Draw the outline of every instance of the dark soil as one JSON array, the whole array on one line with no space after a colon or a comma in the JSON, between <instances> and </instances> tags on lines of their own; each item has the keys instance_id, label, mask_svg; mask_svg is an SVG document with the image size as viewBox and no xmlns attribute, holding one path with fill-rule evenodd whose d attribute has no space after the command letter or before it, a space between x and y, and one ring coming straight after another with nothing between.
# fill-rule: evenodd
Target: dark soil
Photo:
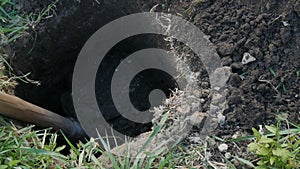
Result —
<instances>
[{"instance_id":1,"label":"dark soil","mask_svg":"<svg viewBox=\"0 0 300 169\"><path fill-rule=\"evenodd\" d=\"M300 74L300 0L279 0L275 1L269 0L253 0L249 1L235 0L185 0L178 2L161 0L145 1L102 1L100 6L95 1L87 0L80 3L72 1L64 1L58 3L55 17L45 21L32 33L28 36L19 40L13 45L13 49L16 53L11 60L12 65L18 73L32 72L30 79L41 81L42 85L38 87L21 83L17 90L17 95L30 101L56 112L62 112L63 110L60 100L63 93L70 93L71 87L71 75L76 58L85 41L99 28L110 21L124 15L141 11L149 11L155 4L159 4L157 11L169 11L174 14L180 13L184 17L199 27L204 33L210 37L211 42L215 45L224 66L230 66L233 72L228 83L230 90L228 97L229 108L223 113L226 117L226 123L218 128L215 134L224 138L229 138L237 131L243 131L250 132L251 128L263 124L275 123L276 114L287 113L289 118L292 122L299 123L300 111ZM256 57L256 61L243 65L241 61L245 51ZM40 4L35 1L27 1L32 3L28 6L22 6L23 10L33 10L37 7L41 8L46 2ZM206 81L202 79L202 83L207 85Z\"/></svg>"},{"instance_id":2,"label":"dark soil","mask_svg":"<svg viewBox=\"0 0 300 169\"><path fill-rule=\"evenodd\" d=\"M233 73L229 81L230 89L230 94L228 98L229 109L224 114L226 117L226 124L224 128L220 128L220 134L224 132L226 133L239 128L247 130L260 124L267 124L274 121L275 116L281 113L288 113L291 121L299 124L300 102L299 96L300 78L296 73L300 68L300 58L299 54L300 46L300 16L296 8L300 1L253 1L249 2L241 1L205 1L194 6L192 11L187 14L194 23L202 29L204 33L210 36L210 40L217 46L217 50L222 60L224 66L230 66ZM242 57L244 52L248 52L258 60L243 66L241 63ZM270 71L274 70L275 74Z\"/></svg>"},{"instance_id":3,"label":"dark soil","mask_svg":"<svg viewBox=\"0 0 300 169\"><path fill-rule=\"evenodd\" d=\"M215 45L224 66L230 66L233 72L228 83L230 90L228 99L229 108L223 113L226 117L226 123L215 131L215 134L225 139L231 138L235 133L252 133L250 128L263 124L272 124L276 123L276 116L286 112L288 119L298 125L300 121L300 77L298 72L300 68L300 25L299 0L291 0L287 1L281 0L276 1L266 0L254 0L250 1L234 0L215 0L193 1L187 0L183 2L178 2L165 3L164 7L158 10L165 11L170 8L173 13L179 13L199 27L205 34L210 36L210 40ZM230 146L229 152L236 155L244 156L247 151L244 143L237 143ZM245 65L241 63L244 52L249 53L257 59L256 61ZM223 154L214 154L214 158L222 159ZM155 2L159 4L160 0Z\"/></svg>"}]
</instances>

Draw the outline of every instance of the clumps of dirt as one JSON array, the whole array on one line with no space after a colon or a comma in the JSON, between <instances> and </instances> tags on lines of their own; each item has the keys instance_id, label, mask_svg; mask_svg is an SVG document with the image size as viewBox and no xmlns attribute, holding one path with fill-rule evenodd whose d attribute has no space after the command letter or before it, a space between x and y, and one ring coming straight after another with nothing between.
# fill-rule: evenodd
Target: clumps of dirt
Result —
<instances>
[{"instance_id":1,"label":"clumps of dirt","mask_svg":"<svg viewBox=\"0 0 300 169\"><path fill-rule=\"evenodd\" d=\"M153 1L154 4L162 4L157 7L157 11L168 11L174 14L179 14L199 27L209 38L216 47L222 62L223 66L230 66L233 72L228 83L230 87L230 92L228 97L229 107L224 113L226 117L226 123L219 131L222 135L222 131L230 133L241 128L247 131L258 124L274 122L274 118L277 113L288 113L291 120L295 122L299 119L300 106L299 93L300 78L297 73L300 68L299 52L300 26L298 11L299 1L295 0L291 1L247 1L207 0L201 1L193 0L187 0L180 2L169 2ZM256 58L256 61L243 65L242 59L245 52ZM204 83L209 81L206 79L201 79Z\"/></svg>"},{"instance_id":2,"label":"clumps of dirt","mask_svg":"<svg viewBox=\"0 0 300 169\"><path fill-rule=\"evenodd\" d=\"M300 64L300 27L299 4L299 0L283 1L264 1L258 0L250 1L206 0L202 1L194 0L187 0L180 2L168 2L154 1L158 4L164 4L157 8L158 11L169 11L175 14L181 15L196 25L205 33L216 47L222 62L223 66L230 66L232 70L232 74L228 82L228 86L230 90L227 99L229 108L223 112L226 117L225 124L219 126L215 133L220 138L228 139L251 133L251 128L263 124L267 124L276 123L276 116L285 113L288 115L289 120L295 123L300 123L300 101L299 94L300 78L299 74ZM239 154L243 157L247 156L245 148L245 143L241 142L238 146L231 144L228 150L232 155ZM248 53L257 60L247 64L241 63L244 53ZM212 157L221 160L222 154ZM208 80L203 79L202 82L208 82ZM197 129L190 134L197 133ZM187 145L194 144L188 141Z\"/></svg>"},{"instance_id":3,"label":"clumps of dirt","mask_svg":"<svg viewBox=\"0 0 300 169\"><path fill-rule=\"evenodd\" d=\"M294 121L299 119L300 104L299 95L299 91L300 79L296 72L300 66L299 54L300 24L296 9L297 5L296 1L283 1L269 2L255 1L251 2L235 1L204 1L207 3L198 3L188 15L192 19L194 24L198 25L206 34L210 36L210 40L216 45L224 66L230 66L234 74L230 78L229 83L231 90L228 99L229 109L226 110L225 114L227 118L223 130L242 128L247 130L259 124L265 123L269 120L274 122L274 117L276 113L289 113ZM244 65L241 63L243 54L247 52L255 57L257 61ZM204 4L210 4L204 8Z\"/></svg>"}]
</instances>

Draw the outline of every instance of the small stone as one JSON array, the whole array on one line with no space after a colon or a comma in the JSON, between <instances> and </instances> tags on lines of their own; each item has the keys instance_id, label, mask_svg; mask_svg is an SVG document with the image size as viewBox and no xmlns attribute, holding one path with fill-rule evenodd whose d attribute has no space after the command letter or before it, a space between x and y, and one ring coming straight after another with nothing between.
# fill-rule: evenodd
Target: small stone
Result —
<instances>
[{"instance_id":1,"label":"small stone","mask_svg":"<svg viewBox=\"0 0 300 169\"><path fill-rule=\"evenodd\" d=\"M232 156L230 152L226 152L225 155L226 160L227 159L231 159Z\"/></svg>"},{"instance_id":2,"label":"small stone","mask_svg":"<svg viewBox=\"0 0 300 169\"><path fill-rule=\"evenodd\" d=\"M246 53L243 54L242 63L243 65L256 61L256 58L251 55L251 54L246 52Z\"/></svg>"},{"instance_id":3,"label":"small stone","mask_svg":"<svg viewBox=\"0 0 300 169\"><path fill-rule=\"evenodd\" d=\"M216 91L220 91L221 88L219 87L214 87L213 90Z\"/></svg>"},{"instance_id":4,"label":"small stone","mask_svg":"<svg viewBox=\"0 0 300 169\"><path fill-rule=\"evenodd\" d=\"M205 99L201 98L200 99L200 103L205 103Z\"/></svg>"},{"instance_id":5,"label":"small stone","mask_svg":"<svg viewBox=\"0 0 300 169\"><path fill-rule=\"evenodd\" d=\"M263 33L261 30L262 29L256 29L255 32L256 36L260 37Z\"/></svg>"},{"instance_id":6,"label":"small stone","mask_svg":"<svg viewBox=\"0 0 300 169\"><path fill-rule=\"evenodd\" d=\"M235 159L233 159L232 162L234 166L240 166L241 165L239 161Z\"/></svg>"},{"instance_id":7,"label":"small stone","mask_svg":"<svg viewBox=\"0 0 300 169\"><path fill-rule=\"evenodd\" d=\"M185 114L189 112L190 112L191 108L189 105L182 105L184 106L177 107L176 111L177 110L179 112L183 114Z\"/></svg>"},{"instance_id":8,"label":"small stone","mask_svg":"<svg viewBox=\"0 0 300 169\"><path fill-rule=\"evenodd\" d=\"M285 27L289 26L291 25L287 22L289 21L282 21L282 22Z\"/></svg>"},{"instance_id":9,"label":"small stone","mask_svg":"<svg viewBox=\"0 0 300 169\"><path fill-rule=\"evenodd\" d=\"M238 132L234 133L231 137L233 139L235 139L241 136L242 135Z\"/></svg>"},{"instance_id":10,"label":"small stone","mask_svg":"<svg viewBox=\"0 0 300 169\"><path fill-rule=\"evenodd\" d=\"M288 55L288 54L292 53L292 50L290 49L284 49L284 54Z\"/></svg>"},{"instance_id":11,"label":"small stone","mask_svg":"<svg viewBox=\"0 0 300 169\"><path fill-rule=\"evenodd\" d=\"M281 41L284 45L285 44L290 41L290 40L292 37L291 31L288 29L283 29L283 27L280 31Z\"/></svg>"},{"instance_id":12,"label":"small stone","mask_svg":"<svg viewBox=\"0 0 300 169\"><path fill-rule=\"evenodd\" d=\"M260 49L261 48L255 47L251 49L251 53L249 50L249 52L253 57L253 55L257 57L255 58L259 58L262 59L263 55L263 54Z\"/></svg>"},{"instance_id":13,"label":"small stone","mask_svg":"<svg viewBox=\"0 0 300 169\"><path fill-rule=\"evenodd\" d=\"M225 122L226 117L223 115L222 114L218 114L217 116L217 120L220 125L223 125Z\"/></svg>"},{"instance_id":14,"label":"small stone","mask_svg":"<svg viewBox=\"0 0 300 169\"><path fill-rule=\"evenodd\" d=\"M224 143L223 143L218 146L218 150L221 152L226 152L228 149L228 145Z\"/></svg>"},{"instance_id":15,"label":"small stone","mask_svg":"<svg viewBox=\"0 0 300 169\"><path fill-rule=\"evenodd\" d=\"M207 117L207 113L200 112L197 112L193 113L190 117L190 121L192 125L197 126L201 124L202 120L206 117Z\"/></svg>"}]
</instances>

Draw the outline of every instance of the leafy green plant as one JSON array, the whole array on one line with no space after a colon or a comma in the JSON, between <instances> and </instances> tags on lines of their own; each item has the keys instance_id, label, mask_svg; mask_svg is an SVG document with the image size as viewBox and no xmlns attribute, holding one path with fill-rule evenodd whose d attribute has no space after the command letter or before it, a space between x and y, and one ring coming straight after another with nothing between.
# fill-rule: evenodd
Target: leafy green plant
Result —
<instances>
[{"instance_id":1,"label":"leafy green plant","mask_svg":"<svg viewBox=\"0 0 300 169\"><path fill-rule=\"evenodd\" d=\"M269 136L261 134L260 132L253 128L253 132L255 137L255 141L250 143L248 146L248 150L254 154L258 159L257 165L256 169L266 169L270 168L283 169L294 169L300 167L300 143L299 128L297 128L296 132L292 132L287 135L280 134L279 123L276 127L272 126L265 126L266 128L273 136Z\"/></svg>"}]
</instances>

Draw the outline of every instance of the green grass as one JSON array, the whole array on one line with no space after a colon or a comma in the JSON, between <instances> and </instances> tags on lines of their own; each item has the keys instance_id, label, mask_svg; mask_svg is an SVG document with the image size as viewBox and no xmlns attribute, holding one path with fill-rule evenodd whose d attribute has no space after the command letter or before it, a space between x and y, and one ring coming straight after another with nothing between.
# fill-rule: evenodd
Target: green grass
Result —
<instances>
[{"instance_id":1,"label":"green grass","mask_svg":"<svg viewBox=\"0 0 300 169\"><path fill-rule=\"evenodd\" d=\"M57 139L57 134L50 134L48 129L38 131L34 131L32 126L27 127L20 129L13 125L6 122L1 118L0 135L0 169L17 167L26 168L46 168L49 166L57 165L61 162L64 163L67 158L63 155L59 153L64 147L57 147L56 143Z\"/></svg>"},{"instance_id":2,"label":"green grass","mask_svg":"<svg viewBox=\"0 0 300 169\"><path fill-rule=\"evenodd\" d=\"M48 17L54 13L54 8L57 1L55 1L47 6L47 8L43 9L38 13L20 14L16 8L16 3L12 0L0 0L0 29L1 41L1 45L7 45L13 42L17 39L24 35L29 28L30 28L34 29L37 24L41 22L43 19Z\"/></svg>"},{"instance_id":3,"label":"green grass","mask_svg":"<svg viewBox=\"0 0 300 169\"><path fill-rule=\"evenodd\" d=\"M54 133L50 133L50 129L38 130L33 130L33 126L29 126L24 128L17 128L12 124L7 122L0 117L0 169L11 168L58 168L104 168L127 169L137 169L144 168L148 169L153 168L161 169L165 168L173 168L172 163L174 151L167 152L162 149L156 152L150 153L141 149L136 156L131 156L129 153L130 148L127 149L126 156L118 156L112 153L112 152L104 138L100 136L98 138L105 148L101 148L97 142L92 138L86 143L78 142L75 146L65 137L66 140L70 149L68 154L64 155L60 153L67 146L58 146L57 141L58 135ZM146 147L156 135L159 127L156 129L148 139L143 147ZM102 157L100 160L95 154L102 153Z\"/></svg>"},{"instance_id":4,"label":"green grass","mask_svg":"<svg viewBox=\"0 0 300 169\"><path fill-rule=\"evenodd\" d=\"M15 5L16 5L13 1L9 0L1 0L0 3L0 19L1 23L0 28L1 41L1 45L7 45L23 35L23 34L27 28L27 26L24 20L26 19L21 16L20 16L16 9L15 10Z\"/></svg>"},{"instance_id":5,"label":"green grass","mask_svg":"<svg viewBox=\"0 0 300 169\"><path fill-rule=\"evenodd\" d=\"M274 70L273 68L269 67L269 69L270 73L274 76L272 77L276 77L277 75L277 74Z\"/></svg>"},{"instance_id":6,"label":"green grass","mask_svg":"<svg viewBox=\"0 0 300 169\"><path fill-rule=\"evenodd\" d=\"M54 8L57 1L54 1L45 8L40 11L41 12L35 13L21 13L17 10L15 0L0 0L0 59L0 91L4 91L7 93L13 94L13 91L17 83L16 82L17 79L26 82L31 81L27 79L28 74L22 76L18 76L14 75L13 70L9 63L6 59L9 58L3 47L9 45L16 40L24 35L30 29L34 31L35 27L44 19L48 18L55 14Z\"/></svg>"}]
</instances>

